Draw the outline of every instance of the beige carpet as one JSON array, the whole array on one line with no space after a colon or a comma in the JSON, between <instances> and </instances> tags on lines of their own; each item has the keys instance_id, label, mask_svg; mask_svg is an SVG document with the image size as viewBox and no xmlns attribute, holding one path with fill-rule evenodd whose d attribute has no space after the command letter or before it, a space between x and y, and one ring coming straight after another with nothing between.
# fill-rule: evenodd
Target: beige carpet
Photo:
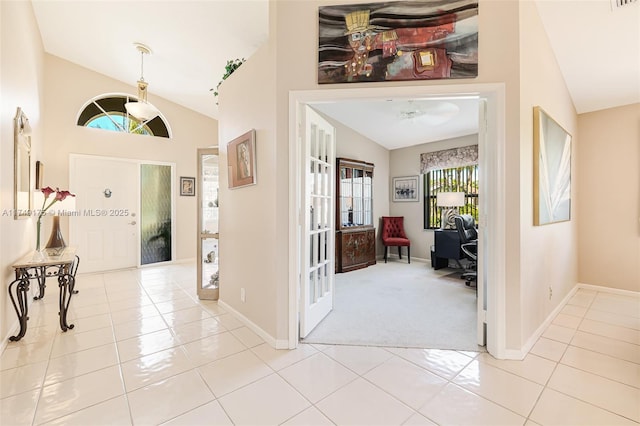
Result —
<instances>
[{"instance_id":1,"label":"beige carpet","mask_svg":"<svg viewBox=\"0 0 640 426\"><path fill-rule=\"evenodd\" d=\"M465 286L455 269L433 270L428 263L414 262L408 265L405 260L392 259L386 265L383 261L364 269L336 275L335 283L336 297L333 311L302 341L309 343L429 348L479 351L483 349L476 344L476 289Z\"/></svg>"}]
</instances>

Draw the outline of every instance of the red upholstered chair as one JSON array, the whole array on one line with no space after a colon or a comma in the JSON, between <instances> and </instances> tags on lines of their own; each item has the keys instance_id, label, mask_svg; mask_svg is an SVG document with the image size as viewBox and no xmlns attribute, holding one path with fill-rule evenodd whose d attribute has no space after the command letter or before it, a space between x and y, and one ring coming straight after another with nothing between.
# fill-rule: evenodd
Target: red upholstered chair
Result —
<instances>
[{"instance_id":1,"label":"red upholstered chair","mask_svg":"<svg viewBox=\"0 0 640 426\"><path fill-rule=\"evenodd\" d=\"M410 263L410 247L411 243L405 233L403 224L404 220L404 217L388 217L382 216L382 231L381 235L384 247L385 247L384 254L385 264L387 261L387 251L389 246L397 246L400 260L401 258L401 247L407 247L407 251L408 263Z\"/></svg>"}]
</instances>

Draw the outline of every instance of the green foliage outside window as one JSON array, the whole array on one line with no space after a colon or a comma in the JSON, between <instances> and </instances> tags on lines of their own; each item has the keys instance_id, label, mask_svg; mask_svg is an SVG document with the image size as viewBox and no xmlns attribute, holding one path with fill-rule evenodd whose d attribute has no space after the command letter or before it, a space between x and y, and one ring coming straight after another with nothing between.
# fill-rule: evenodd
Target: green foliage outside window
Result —
<instances>
[{"instance_id":1,"label":"green foliage outside window","mask_svg":"<svg viewBox=\"0 0 640 426\"><path fill-rule=\"evenodd\" d=\"M433 170L424 175L424 229L439 229L441 224L440 219L441 215L440 209L437 205L437 193L442 192L465 192L465 205L458 208L459 214L469 214L473 216L477 223L479 218L478 205L478 166L475 165L461 167Z\"/></svg>"}]
</instances>

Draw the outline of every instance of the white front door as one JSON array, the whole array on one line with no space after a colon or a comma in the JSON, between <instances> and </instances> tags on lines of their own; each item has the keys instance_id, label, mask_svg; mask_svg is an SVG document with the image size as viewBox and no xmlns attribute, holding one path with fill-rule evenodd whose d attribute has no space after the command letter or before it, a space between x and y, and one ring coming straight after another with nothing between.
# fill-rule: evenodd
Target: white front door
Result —
<instances>
[{"instance_id":1,"label":"white front door","mask_svg":"<svg viewBox=\"0 0 640 426\"><path fill-rule=\"evenodd\" d=\"M70 155L70 189L76 196L77 217L70 218L70 245L77 247L77 252L81 260L82 273L126 268L138 266L139 216L139 166L137 162L93 156Z\"/></svg>"},{"instance_id":2,"label":"white front door","mask_svg":"<svg viewBox=\"0 0 640 426\"><path fill-rule=\"evenodd\" d=\"M302 127L301 148L303 171L301 178L301 198L304 202L302 208L301 256L300 303L300 338L306 337L333 308L335 259L335 209L334 205L335 179L334 165L335 161L335 129L326 121L305 104Z\"/></svg>"}]
</instances>

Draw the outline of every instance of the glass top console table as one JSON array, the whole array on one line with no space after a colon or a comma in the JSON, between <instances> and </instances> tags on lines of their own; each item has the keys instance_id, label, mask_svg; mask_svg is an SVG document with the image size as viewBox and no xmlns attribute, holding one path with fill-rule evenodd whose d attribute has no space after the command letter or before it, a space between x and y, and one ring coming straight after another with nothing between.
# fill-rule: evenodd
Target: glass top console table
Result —
<instances>
[{"instance_id":1,"label":"glass top console table","mask_svg":"<svg viewBox=\"0 0 640 426\"><path fill-rule=\"evenodd\" d=\"M35 279L38 283L38 294L33 300L43 299L45 292L45 283L47 278L56 277L60 291L59 296L59 315L60 327L64 333L75 326L67 323L67 312L72 295L77 293L75 289L75 277L80 260L74 247L66 247L62 252L56 253L43 252L43 258L35 260L33 252L11 265L15 272L15 279L9 285L9 294L19 320L20 330L18 334L9 338L10 341L17 341L24 337L27 329L28 313L28 294L31 280Z\"/></svg>"}]
</instances>

